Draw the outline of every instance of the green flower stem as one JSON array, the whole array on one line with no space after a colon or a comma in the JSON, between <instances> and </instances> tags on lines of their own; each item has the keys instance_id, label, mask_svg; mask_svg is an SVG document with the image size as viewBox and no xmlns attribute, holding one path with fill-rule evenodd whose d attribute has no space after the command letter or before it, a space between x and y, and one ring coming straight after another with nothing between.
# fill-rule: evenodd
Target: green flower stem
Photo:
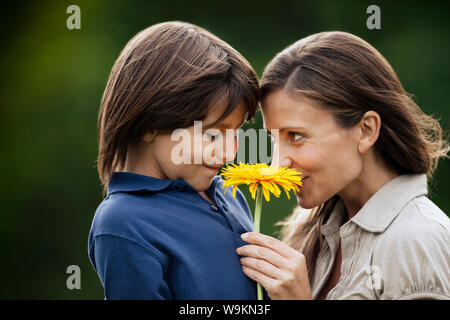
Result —
<instances>
[{"instance_id":1,"label":"green flower stem","mask_svg":"<svg viewBox=\"0 0 450 320\"><path fill-rule=\"evenodd\" d=\"M262 191L260 186L258 186L256 194L255 214L254 215L254 231L256 232L260 232L261 211L262 203ZM257 283L257 299L259 300L263 300L263 296L261 284Z\"/></svg>"}]
</instances>

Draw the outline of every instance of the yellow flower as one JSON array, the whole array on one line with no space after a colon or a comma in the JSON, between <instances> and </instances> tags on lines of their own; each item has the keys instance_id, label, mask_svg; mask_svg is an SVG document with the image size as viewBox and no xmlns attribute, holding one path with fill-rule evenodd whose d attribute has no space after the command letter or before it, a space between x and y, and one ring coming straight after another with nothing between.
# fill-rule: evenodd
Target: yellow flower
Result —
<instances>
[{"instance_id":1,"label":"yellow flower","mask_svg":"<svg viewBox=\"0 0 450 320\"><path fill-rule=\"evenodd\" d=\"M302 180L301 172L295 171L297 170L281 167L270 167L266 164L262 163L254 164L246 164L240 163L239 165L231 164L224 168L221 174L224 178L223 188L226 187L225 192L231 186L233 186L233 196L235 197L237 186L244 184L248 185L253 199L255 199L256 192L259 185L261 186L266 201L270 201L270 193L273 193L278 198L281 192L279 186L283 188L288 198L290 199L289 192L293 190L298 193L299 189L298 186L302 186L301 180Z\"/></svg>"},{"instance_id":2,"label":"yellow flower","mask_svg":"<svg viewBox=\"0 0 450 320\"><path fill-rule=\"evenodd\" d=\"M262 200L261 189L267 202L270 201L270 193L273 193L277 198L281 194L280 185L285 191L288 198L290 198L289 193L292 190L299 192L299 186L302 186L301 180L302 180L301 172L295 170L282 167L270 167L266 164L262 163L256 164L244 164L240 163L239 165L232 164L227 166L223 169L221 174L224 178L223 188L226 188L225 193L230 186L233 186L233 197L235 197L238 185L244 184L249 185L249 189L254 200L256 193L256 198L254 220L254 232L260 232L261 210ZM257 300L263 300L263 294L261 285L257 283Z\"/></svg>"}]
</instances>

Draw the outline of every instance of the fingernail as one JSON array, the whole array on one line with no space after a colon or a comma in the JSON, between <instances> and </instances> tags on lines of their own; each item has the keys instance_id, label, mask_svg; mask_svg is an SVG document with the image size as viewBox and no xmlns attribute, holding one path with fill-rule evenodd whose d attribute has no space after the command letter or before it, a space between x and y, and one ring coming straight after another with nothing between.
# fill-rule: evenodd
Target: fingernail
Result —
<instances>
[{"instance_id":1,"label":"fingernail","mask_svg":"<svg viewBox=\"0 0 450 320\"><path fill-rule=\"evenodd\" d=\"M243 239L247 239L248 237L248 233L245 233L241 235L242 240Z\"/></svg>"}]
</instances>

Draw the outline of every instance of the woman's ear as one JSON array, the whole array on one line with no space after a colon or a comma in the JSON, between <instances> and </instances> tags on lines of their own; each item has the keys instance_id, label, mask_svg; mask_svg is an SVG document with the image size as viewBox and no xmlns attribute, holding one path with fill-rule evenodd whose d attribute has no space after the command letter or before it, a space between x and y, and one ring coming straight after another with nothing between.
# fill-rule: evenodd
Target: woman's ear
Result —
<instances>
[{"instance_id":1,"label":"woman's ear","mask_svg":"<svg viewBox=\"0 0 450 320\"><path fill-rule=\"evenodd\" d=\"M378 138L381 126L381 119L378 113L374 111L367 111L363 116L359 123L360 131L361 135L359 141L358 150L360 153L364 153L368 151L377 140Z\"/></svg>"},{"instance_id":2,"label":"woman's ear","mask_svg":"<svg viewBox=\"0 0 450 320\"><path fill-rule=\"evenodd\" d=\"M147 132L142 138L143 141L147 143L149 143L153 142L156 137L158 134L159 133L152 131L154 132Z\"/></svg>"}]
</instances>

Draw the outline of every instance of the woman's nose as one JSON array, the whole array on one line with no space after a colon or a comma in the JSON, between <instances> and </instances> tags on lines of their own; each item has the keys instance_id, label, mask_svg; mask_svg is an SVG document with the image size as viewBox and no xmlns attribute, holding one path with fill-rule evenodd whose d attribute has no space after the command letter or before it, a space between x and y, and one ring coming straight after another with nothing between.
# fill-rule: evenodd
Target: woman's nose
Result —
<instances>
[{"instance_id":1,"label":"woman's nose","mask_svg":"<svg viewBox=\"0 0 450 320\"><path fill-rule=\"evenodd\" d=\"M276 166L281 167L285 167L290 168L292 165L292 160L288 158L285 158L281 159L277 159L279 160L274 159L271 164L271 166L275 167Z\"/></svg>"},{"instance_id":2,"label":"woman's nose","mask_svg":"<svg viewBox=\"0 0 450 320\"><path fill-rule=\"evenodd\" d=\"M292 165L292 160L289 158L285 158L283 159L282 159L279 166L281 167L285 167L290 168Z\"/></svg>"},{"instance_id":3,"label":"woman's nose","mask_svg":"<svg viewBox=\"0 0 450 320\"><path fill-rule=\"evenodd\" d=\"M271 166L276 167L285 167L290 168L292 165L292 161L286 153L282 152L279 145L275 145L274 151L272 155L272 157ZM284 148L283 151L285 151Z\"/></svg>"}]
</instances>

